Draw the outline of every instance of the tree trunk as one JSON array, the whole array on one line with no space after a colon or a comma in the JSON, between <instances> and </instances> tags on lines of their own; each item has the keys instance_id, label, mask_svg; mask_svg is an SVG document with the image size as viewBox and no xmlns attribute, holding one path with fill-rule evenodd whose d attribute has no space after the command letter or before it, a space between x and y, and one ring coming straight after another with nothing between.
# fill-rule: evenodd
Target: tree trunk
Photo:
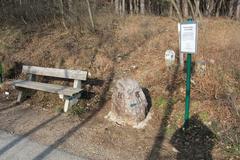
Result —
<instances>
[{"instance_id":1,"label":"tree trunk","mask_svg":"<svg viewBox=\"0 0 240 160\"><path fill-rule=\"evenodd\" d=\"M187 0L191 10L192 16L192 17L195 21L196 16L194 11L193 6L191 2L191 0Z\"/></svg>"},{"instance_id":2,"label":"tree trunk","mask_svg":"<svg viewBox=\"0 0 240 160\"><path fill-rule=\"evenodd\" d=\"M221 6L222 8L222 4L223 0L220 0L220 1L217 7L216 12L216 17L219 17Z\"/></svg>"},{"instance_id":3,"label":"tree trunk","mask_svg":"<svg viewBox=\"0 0 240 160\"><path fill-rule=\"evenodd\" d=\"M237 4L236 17L239 21L240 19L240 0L238 0Z\"/></svg>"},{"instance_id":4,"label":"tree trunk","mask_svg":"<svg viewBox=\"0 0 240 160\"><path fill-rule=\"evenodd\" d=\"M126 15L125 14L125 0L122 0L122 16Z\"/></svg>"},{"instance_id":5,"label":"tree trunk","mask_svg":"<svg viewBox=\"0 0 240 160\"><path fill-rule=\"evenodd\" d=\"M211 16L212 12L214 8L214 0L210 0L208 1L207 2L207 6L205 10L205 16Z\"/></svg>"},{"instance_id":6,"label":"tree trunk","mask_svg":"<svg viewBox=\"0 0 240 160\"><path fill-rule=\"evenodd\" d=\"M139 0L134 0L134 9L136 14L140 13L139 12L139 8L138 4Z\"/></svg>"},{"instance_id":7,"label":"tree trunk","mask_svg":"<svg viewBox=\"0 0 240 160\"><path fill-rule=\"evenodd\" d=\"M234 4L234 0L230 0L229 5L229 11L228 16L231 17L233 16L233 10Z\"/></svg>"},{"instance_id":8,"label":"tree trunk","mask_svg":"<svg viewBox=\"0 0 240 160\"><path fill-rule=\"evenodd\" d=\"M182 1L178 0L176 1L176 5L179 10L180 13L181 11L181 2Z\"/></svg>"},{"instance_id":9,"label":"tree trunk","mask_svg":"<svg viewBox=\"0 0 240 160\"><path fill-rule=\"evenodd\" d=\"M95 30L95 27L93 19L91 7L89 1L90 0L86 0L88 8L89 16L91 24L93 30Z\"/></svg>"},{"instance_id":10,"label":"tree trunk","mask_svg":"<svg viewBox=\"0 0 240 160\"><path fill-rule=\"evenodd\" d=\"M197 16L198 15L200 19L201 21L202 19L202 14L201 14L199 6L200 2L199 0L194 0L194 2L196 7L196 11L195 15Z\"/></svg>"},{"instance_id":11,"label":"tree trunk","mask_svg":"<svg viewBox=\"0 0 240 160\"><path fill-rule=\"evenodd\" d=\"M148 0L148 13L151 13L151 2L152 1Z\"/></svg>"},{"instance_id":12,"label":"tree trunk","mask_svg":"<svg viewBox=\"0 0 240 160\"><path fill-rule=\"evenodd\" d=\"M187 0L182 0L182 7L183 17L186 18L188 17L188 5Z\"/></svg>"},{"instance_id":13,"label":"tree trunk","mask_svg":"<svg viewBox=\"0 0 240 160\"><path fill-rule=\"evenodd\" d=\"M173 6L171 2L169 5L169 16L172 17L173 13Z\"/></svg>"},{"instance_id":14,"label":"tree trunk","mask_svg":"<svg viewBox=\"0 0 240 160\"><path fill-rule=\"evenodd\" d=\"M72 0L68 0L68 9L70 13L73 13L73 1Z\"/></svg>"},{"instance_id":15,"label":"tree trunk","mask_svg":"<svg viewBox=\"0 0 240 160\"><path fill-rule=\"evenodd\" d=\"M119 14L119 0L115 0L115 13L118 14Z\"/></svg>"},{"instance_id":16,"label":"tree trunk","mask_svg":"<svg viewBox=\"0 0 240 160\"><path fill-rule=\"evenodd\" d=\"M118 10L120 16L121 14L122 16L122 0L119 0L119 5L118 3L119 7L118 5L119 11Z\"/></svg>"},{"instance_id":17,"label":"tree trunk","mask_svg":"<svg viewBox=\"0 0 240 160\"><path fill-rule=\"evenodd\" d=\"M176 11L180 21L181 23L183 20L183 19L178 7L177 8L177 3L176 5L175 0L171 0L171 2Z\"/></svg>"},{"instance_id":18,"label":"tree trunk","mask_svg":"<svg viewBox=\"0 0 240 160\"><path fill-rule=\"evenodd\" d=\"M129 5L130 13L132 16L133 12L133 7L132 0L129 0Z\"/></svg>"},{"instance_id":19,"label":"tree trunk","mask_svg":"<svg viewBox=\"0 0 240 160\"><path fill-rule=\"evenodd\" d=\"M176 0L178 1L174 0L178 9L180 14L181 14L181 18L182 16L182 11L181 4L181 0ZM174 6L173 5L173 7L174 7ZM178 13L177 12L177 14L178 14Z\"/></svg>"},{"instance_id":20,"label":"tree trunk","mask_svg":"<svg viewBox=\"0 0 240 160\"><path fill-rule=\"evenodd\" d=\"M145 13L145 0L140 0L140 10L141 8L140 12L143 16Z\"/></svg>"},{"instance_id":21,"label":"tree trunk","mask_svg":"<svg viewBox=\"0 0 240 160\"><path fill-rule=\"evenodd\" d=\"M67 30L66 23L65 24L64 14L63 1L61 0L59 0L59 6L61 17L61 19L63 27Z\"/></svg>"}]
</instances>

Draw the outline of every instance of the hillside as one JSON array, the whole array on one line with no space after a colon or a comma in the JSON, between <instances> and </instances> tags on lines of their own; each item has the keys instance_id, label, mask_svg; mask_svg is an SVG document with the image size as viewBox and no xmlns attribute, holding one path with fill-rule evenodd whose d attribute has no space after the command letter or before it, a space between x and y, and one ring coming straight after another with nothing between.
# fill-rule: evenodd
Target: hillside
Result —
<instances>
[{"instance_id":1,"label":"hillside","mask_svg":"<svg viewBox=\"0 0 240 160\"><path fill-rule=\"evenodd\" d=\"M143 159L147 158L177 159L179 148L183 148L182 159L187 152L185 147L179 139L184 138L179 130L182 126L183 122L185 99L185 71L177 63L171 68L166 68L164 56L167 49L173 49L177 54L179 49L178 44L177 19L172 18L149 16L131 16L122 18L106 15L102 15L97 18L96 26L97 30L95 33L85 30L70 29L66 30L61 27L47 25L42 29L26 26L22 27L16 26L1 26L0 33L0 57L3 61L5 71L6 83L1 87L0 106L0 128L18 134L27 134L32 129L50 118L55 118L49 124L40 128L38 132L31 132L30 136L41 143L59 147L78 155L82 155L92 159ZM198 137L199 141L204 137L205 130L209 136L209 141L200 143L199 152L205 152L215 159L239 159L240 151L240 62L240 22L222 18L204 18L199 24L199 43L198 54L192 57L195 64L201 61L206 63L206 70L203 75L197 71L193 72L191 94L191 115L193 119L192 124L198 126L188 134L204 133ZM18 106L7 108L16 98L17 92L8 85L11 80L25 77L21 72L22 64L47 67L89 70L91 77L83 84L86 91L78 105L74 106L68 115L59 115L63 104L56 95L51 95L40 92L35 93L32 97ZM147 125L144 129L137 129L112 123L104 118L110 110L112 90L115 81L125 77L135 79L149 92L148 99L151 104L151 118ZM5 90L11 93L9 98L4 95ZM61 80L54 83L63 83Z\"/></svg>"}]
</instances>

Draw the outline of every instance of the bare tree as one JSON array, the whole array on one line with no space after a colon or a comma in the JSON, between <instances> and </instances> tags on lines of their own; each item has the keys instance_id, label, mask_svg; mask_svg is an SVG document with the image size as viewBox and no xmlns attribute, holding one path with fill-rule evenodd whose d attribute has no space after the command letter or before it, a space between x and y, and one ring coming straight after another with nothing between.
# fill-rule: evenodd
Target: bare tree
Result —
<instances>
[{"instance_id":1,"label":"bare tree","mask_svg":"<svg viewBox=\"0 0 240 160\"><path fill-rule=\"evenodd\" d=\"M192 18L195 19L196 15L195 14L191 0L187 0L188 3L190 7L192 15Z\"/></svg>"},{"instance_id":2,"label":"bare tree","mask_svg":"<svg viewBox=\"0 0 240 160\"><path fill-rule=\"evenodd\" d=\"M195 5L196 9L195 15L197 16L197 15L200 17L200 21L202 19L202 15L199 7L200 5L200 0L194 0Z\"/></svg>"},{"instance_id":3,"label":"bare tree","mask_svg":"<svg viewBox=\"0 0 240 160\"><path fill-rule=\"evenodd\" d=\"M175 8L176 11L180 21L182 22L183 20L182 15L181 15L178 7L176 3L175 4L175 0L171 0L171 4L172 3L174 8Z\"/></svg>"},{"instance_id":4,"label":"bare tree","mask_svg":"<svg viewBox=\"0 0 240 160\"><path fill-rule=\"evenodd\" d=\"M139 7L138 3L139 5L139 0L134 0L134 10L137 15L139 12Z\"/></svg>"},{"instance_id":5,"label":"bare tree","mask_svg":"<svg viewBox=\"0 0 240 160\"><path fill-rule=\"evenodd\" d=\"M133 14L142 14L149 13L157 15L162 15L177 16L181 20L183 16L185 18L191 15L195 18L205 16L227 16L236 18L240 20L240 9L239 0L88 0L84 1L80 0L49 0L45 1L35 0L0 0L0 22L6 21L11 22L18 21L21 23L28 24L33 22L37 23L44 20L56 22L60 22L67 29L69 23L78 24L75 22L87 22L83 19L89 17L91 22L90 24L92 28L95 28L94 23L93 10L95 11L97 8L109 6L110 7L115 6L115 10L116 14L120 15Z\"/></svg>"},{"instance_id":6,"label":"bare tree","mask_svg":"<svg viewBox=\"0 0 240 160\"><path fill-rule=\"evenodd\" d=\"M188 17L188 4L187 0L182 0L182 8L183 16L184 18Z\"/></svg>"},{"instance_id":7,"label":"bare tree","mask_svg":"<svg viewBox=\"0 0 240 160\"><path fill-rule=\"evenodd\" d=\"M133 12L133 5L132 0L129 0L129 5L130 13L132 16Z\"/></svg>"},{"instance_id":8,"label":"bare tree","mask_svg":"<svg viewBox=\"0 0 240 160\"><path fill-rule=\"evenodd\" d=\"M237 3L236 17L239 21L240 19L240 0L238 0Z\"/></svg>"},{"instance_id":9,"label":"bare tree","mask_svg":"<svg viewBox=\"0 0 240 160\"><path fill-rule=\"evenodd\" d=\"M178 8L180 13L181 13L181 0L177 0L176 2L175 0L176 4L177 8Z\"/></svg>"},{"instance_id":10,"label":"bare tree","mask_svg":"<svg viewBox=\"0 0 240 160\"><path fill-rule=\"evenodd\" d=\"M124 17L125 13L125 0L122 0L122 14Z\"/></svg>"},{"instance_id":11,"label":"bare tree","mask_svg":"<svg viewBox=\"0 0 240 160\"><path fill-rule=\"evenodd\" d=\"M206 16L211 16L212 13L214 9L215 4L214 0L210 0L208 1L207 2L207 7L205 11L206 12Z\"/></svg>"},{"instance_id":12,"label":"bare tree","mask_svg":"<svg viewBox=\"0 0 240 160\"><path fill-rule=\"evenodd\" d=\"M90 0L86 0L87 3L89 16L91 24L93 30L95 30L95 27L93 19L91 7L89 1Z\"/></svg>"},{"instance_id":13,"label":"bare tree","mask_svg":"<svg viewBox=\"0 0 240 160\"><path fill-rule=\"evenodd\" d=\"M115 0L115 13L118 14L119 14L119 0Z\"/></svg>"},{"instance_id":14,"label":"bare tree","mask_svg":"<svg viewBox=\"0 0 240 160\"><path fill-rule=\"evenodd\" d=\"M148 12L151 13L151 2L152 1L148 0Z\"/></svg>"},{"instance_id":15,"label":"bare tree","mask_svg":"<svg viewBox=\"0 0 240 160\"><path fill-rule=\"evenodd\" d=\"M223 0L220 0L217 6L216 11L216 17L219 17L221 7L222 7Z\"/></svg>"},{"instance_id":16,"label":"bare tree","mask_svg":"<svg viewBox=\"0 0 240 160\"><path fill-rule=\"evenodd\" d=\"M67 29L67 28L64 17L64 13L63 2L62 0L59 0L59 7L61 15L62 23L65 29Z\"/></svg>"},{"instance_id":17,"label":"bare tree","mask_svg":"<svg viewBox=\"0 0 240 160\"><path fill-rule=\"evenodd\" d=\"M173 15L173 6L171 2L169 5L169 16L172 17Z\"/></svg>"},{"instance_id":18,"label":"bare tree","mask_svg":"<svg viewBox=\"0 0 240 160\"><path fill-rule=\"evenodd\" d=\"M70 13L74 12L73 11L73 1L72 0L68 0L68 8Z\"/></svg>"},{"instance_id":19,"label":"bare tree","mask_svg":"<svg viewBox=\"0 0 240 160\"><path fill-rule=\"evenodd\" d=\"M145 14L145 0L140 0L140 12L141 14Z\"/></svg>"},{"instance_id":20,"label":"bare tree","mask_svg":"<svg viewBox=\"0 0 240 160\"><path fill-rule=\"evenodd\" d=\"M234 2L236 0L230 0L229 3L229 11L228 16L231 17L233 16L233 12Z\"/></svg>"}]
</instances>

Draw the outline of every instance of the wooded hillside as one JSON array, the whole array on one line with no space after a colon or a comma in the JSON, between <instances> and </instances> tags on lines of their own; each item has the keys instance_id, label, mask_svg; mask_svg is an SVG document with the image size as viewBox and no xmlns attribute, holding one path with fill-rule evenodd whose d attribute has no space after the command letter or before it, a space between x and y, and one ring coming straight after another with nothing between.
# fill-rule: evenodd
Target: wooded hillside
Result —
<instances>
[{"instance_id":1,"label":"wooded hillside","mask_svg":"<svg viewBox=\"0 0 240 160\"><path fill-rule=\"evenodd\" d=\"M240 20L240 0L80 0L37 0L33 1L29 0L0 0L0 21L5 22L16 22L17 21L25 24L35 22L49 21L60 20L66 28L66 20L68 23L83 23L87 21L91 23L89 23L94 29L94 16L100 12L108 11L122 16L126 15L141 14L149 14L159 16L166 16L177 17L181 20L190 16L195 19L199 18L200 20L202 16L208 17L213 16L217 17L222 16Z\"/></svg>"},{"instance_id":2,"label":"wooded hillside","mask_svg":"<svg viewBox=\"0 0 240 160\"><path fill-rule=\"evenodd\" d=\"M123 15L126 13L133 14L133 13L138 14L144 14L148 13L157 15L168 16L172 16L177 15L181 18L183 17L185 18L189 16L192 16L193 18L197 17L206 16L230 16L228 17L239 19L239 17L240 1L238 0L148 0L150 1L142 0L115 0L115 5L116 13Z\"/></svg>"}]
</instances>

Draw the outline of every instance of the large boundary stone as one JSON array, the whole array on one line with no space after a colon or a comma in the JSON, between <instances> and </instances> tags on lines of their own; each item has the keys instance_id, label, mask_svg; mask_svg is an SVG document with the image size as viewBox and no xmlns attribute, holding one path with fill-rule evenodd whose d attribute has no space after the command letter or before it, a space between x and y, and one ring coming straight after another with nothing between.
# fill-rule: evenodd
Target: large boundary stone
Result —
<instances>
[{"instance_id":1,"label":"large boundary stone","mask_svg":"<svg viewBox=\"0 0 240 160\"><path fill-rule=\"evenodd\" d=\"M112 99L112 104L110 113L108 114L108 118L111 120L116 122L120 124L127 124L133 126L138 124L146 118L147 107L148 105L147 100L144 94L142 89L138 83L137 81L130 79L121 79L117 81L115 86L113 90Z\"/></svg>"}]
</instances>

